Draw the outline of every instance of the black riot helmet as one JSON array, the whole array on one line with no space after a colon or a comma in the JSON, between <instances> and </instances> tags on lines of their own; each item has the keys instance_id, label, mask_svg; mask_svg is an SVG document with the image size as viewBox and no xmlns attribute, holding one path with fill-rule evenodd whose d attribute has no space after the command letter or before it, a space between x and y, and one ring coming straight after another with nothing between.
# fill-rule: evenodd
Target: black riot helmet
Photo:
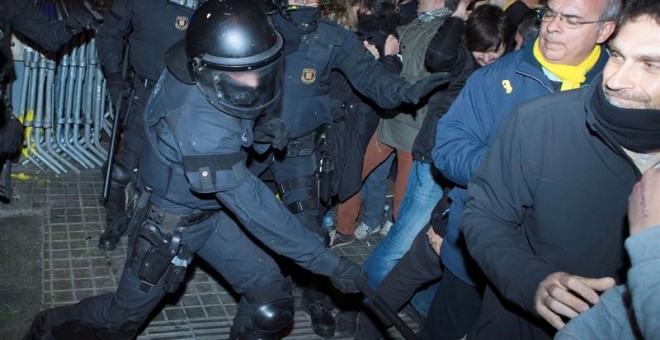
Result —
<instances>
[{"instance_id":1,"label":"black riot helmet","mask_svg":"<svg viewBox=\"0 0 660 340\"><path fill-rule=\"evenodd\" d=\"M282 57L283 40L279 33L273 28L264 12L250 0L210 0L199 6L192 17L184 40L168 51L168 66L178 78L182 80L180 68L172 67L173 59L184 50L186 58L189 62L187 71L209 102L225 113L242 118L254 119L278 103L281 95L281 85L283 64Z\"/></svg>"},{"instance_id":2,"label":"black riot helmet","mask_svg":"<svg viewBox=\"0 0 660 340\"><path fill-rule=\"evenodd\" d=\"M271 14L279 12L283 18L291 23L297 31L303 34L308 34L314 32L318 27L319 22L322 16L321 12L321 8L326 6L339 5L343 6L343 3L340 3L336 0L307 0L295 1L296 4L289 4L289 0L255 0L266 13Z\"/></svg>"}]
</instances>

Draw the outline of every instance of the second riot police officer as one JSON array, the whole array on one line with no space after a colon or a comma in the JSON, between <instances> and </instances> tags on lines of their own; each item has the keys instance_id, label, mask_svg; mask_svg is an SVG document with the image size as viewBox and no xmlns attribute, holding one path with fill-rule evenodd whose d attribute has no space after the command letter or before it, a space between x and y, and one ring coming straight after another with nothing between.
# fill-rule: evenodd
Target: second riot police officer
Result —
<instances>
[{"instance_id":1,"label":"second riot police officer","mask_svg":"<svg viewBox=\"0 0 660 340\"><path fill-rule=\"evenodd\" d=\"M106 228L99 240L99 249L106 251L114 250L121 237L126 231L128 221L126 215L124 189L131 180L133 171L137 166L143 143L143 112L147 101L161 73L165 68L165 52L175 43L184 38L192 14L202 0L114 0L110 9L104 17L104 22L96 35L99 61L105 74L111 99L115 102L121 97L129 94L129 88L133 87L130 109L122 118L123 123L123 139L114 160L109 191L106 205L107 211ZM132 70L132 82L128 81L122 66L126 61ZM123 60L125 49L128 48L128 61Z\"/></svg>"},{"instance_id":2,"label":"second riot police officer","mask_svg":"<svg viewBox=\"0 0 660 340\"><path fill-rule=\"evenodd\" d=\"M257 155L251 159L250 169L253 173L262 174L270 169L285 204L307 228L324 238L320 225L321 204L329 199L328 195L332 193L325 189L333 187L333 183L325 182L333 179L333 152L337 153L336 146L330 145L334 139L333 134L329 87L331 70L341 71L356 90L383 108L393 108L405 103L416 103L435 88L448 81L445 74L431 75L412 85L397 74L386 70L364 46L353 33L328 20L321 17L319 5L321 0L264 0L274 4L270 17L273 23L284 39L284 58L283 95L280 107L282 121L288 133L288 145L283 152L276 151L263 155ZM332 337L335 330L335 324L321 280L312 279L304 291L303 307L310 314L313 330L322 337Z\"/></svg>"},{"instance_id":3,"label":"second riot police officer","mask_svg":"<svg viewBox=\"0 0 660 340\"><path fill-rule=\"evenodd\" d=\"M231 339L276 339L281 330L290 325L293 319L294 307L290 281L284 278L275 262L261 247L267 247L276 253L290 257L301 266L318 274L330 276L333 283L343 292L356 292L355 281L361 274L361 268L346 258L340 258L329 250L292 215L260 180L249 172L245 164L245 149L253 147L254 120L277 105L281 94L283 40L268 22L264 13L250 1L241 0L207 1L195 12L184 41L175 45L167 54L168 72L163 73L145 110L146 141L140 160L138 186L142 192L132 212L129 230L129 246L126 263L116 292L85 299L75 305L60 307L43 312L36 317L27 338L51 339L54 334L68 334L68 339L79 338L82 330L107 339L133 338L166 293L176 291L194 254L199 255L224 277L241 296L230 335ZM258 246L246 232L259 241Z\"/></svg>"}]
</instances>

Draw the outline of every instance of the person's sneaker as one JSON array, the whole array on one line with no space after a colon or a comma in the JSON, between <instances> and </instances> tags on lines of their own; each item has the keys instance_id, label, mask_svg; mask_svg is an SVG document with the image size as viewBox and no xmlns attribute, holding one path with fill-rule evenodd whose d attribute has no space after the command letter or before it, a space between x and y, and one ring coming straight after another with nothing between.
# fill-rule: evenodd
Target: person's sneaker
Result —
<instances>
[{"instance_id":1,"label":"person's sneaker","mask_svg":"<svg viewBox=\"0 0 660 340\"><path fill-rule=\"evenodd\" d=\"M387 235L391 229L391 228L393 225L393 224L390 220L386 220L382 225L380 230L378 234L384 237L387 236Z\"/></svg>"},{"instance_id":2,"label":"person's sneaker","mask_svg":"<svg viewBox=\"0 0 660 340\"><path fill-rule=\"evenodd\" d=\"M334 248L352 244L355 240L356 239L354 235L345 235L336 231L337 230L332 230L330 233L330 237L329 246L330 248Z\"/></svg>"},{"instance_id":3,"label":"person's sneaker","mask_svg":"<svg viewBox=\"0 0 660 340\"><path fill-rule=\"evenodd\" d=\"M366 238L367 236L371 235L380 231L380 225L377 225L379 226L373 228L367 225L363 222L361 222L356 228L354 232L354 235L356 239L362 240Z\"/></svg>"}]
</instances>

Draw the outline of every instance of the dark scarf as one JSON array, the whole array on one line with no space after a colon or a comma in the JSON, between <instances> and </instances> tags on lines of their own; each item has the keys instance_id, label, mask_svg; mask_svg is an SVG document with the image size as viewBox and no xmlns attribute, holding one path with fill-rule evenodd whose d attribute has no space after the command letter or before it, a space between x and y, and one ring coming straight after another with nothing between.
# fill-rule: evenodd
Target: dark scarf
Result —
<instances>
[{"instance_id":1,"label":"dark scarf","mask_svg":"<svg viewBox=\"0 0 660 340\"><path fill-rule=\"evenodd\" d=\"M304 8L292 11L283 11L281 14L272 16L274 24L283 37L284 41L284 52L286 56L298 50L302 35L311 33L317 29L320 16L320 12L318 8Z\"/></svg>"},{"instance_id":2,"label":"dark scarf","mask_svg":"<svg viewBox=\"0 0 660 340\"><path fill-rule=\"evenodd\" d=\"M596 119L611 135L618 144L626 149L639 153L646 153L660 149L660 110L646 109L628 109L616 107L609 102L603 93L601 77L593 82L595 89L591 98L590 104Z\"/></svg>"}]
</instances>

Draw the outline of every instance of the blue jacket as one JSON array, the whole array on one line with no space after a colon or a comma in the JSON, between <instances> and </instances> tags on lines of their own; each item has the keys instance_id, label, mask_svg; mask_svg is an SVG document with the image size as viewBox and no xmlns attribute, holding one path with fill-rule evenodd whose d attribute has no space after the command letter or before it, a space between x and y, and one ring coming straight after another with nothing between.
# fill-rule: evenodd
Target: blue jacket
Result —
<instances>
[{"instance_id":1,"label":"blue jacket","mask_svg":"<svg viewBox=\"0 0 660 340\"><path fill-rule=\"evenodd\" d=\"M549 80L532 52L533 44L527 44L522 49L504 56L495 62L479 69L471 75L463 89L448 111L439 121L437 127L435 144L432 154L435 166L449 179L458 185L448 194L452 202L450 214L462 214L467 196L467 183L478 167L501 126L513 108L529 100L558 90L561 84ZM477 269L470 258L459 230L459 218L450 219L450 221L440 255L443 263L452 273L467 283L474 285L474 275L469 274ZM603 68L607 60L607 53L603 50L597 63L587 75L587 79L582 86L587 86Z\"/></svg>"}]
</instances>

